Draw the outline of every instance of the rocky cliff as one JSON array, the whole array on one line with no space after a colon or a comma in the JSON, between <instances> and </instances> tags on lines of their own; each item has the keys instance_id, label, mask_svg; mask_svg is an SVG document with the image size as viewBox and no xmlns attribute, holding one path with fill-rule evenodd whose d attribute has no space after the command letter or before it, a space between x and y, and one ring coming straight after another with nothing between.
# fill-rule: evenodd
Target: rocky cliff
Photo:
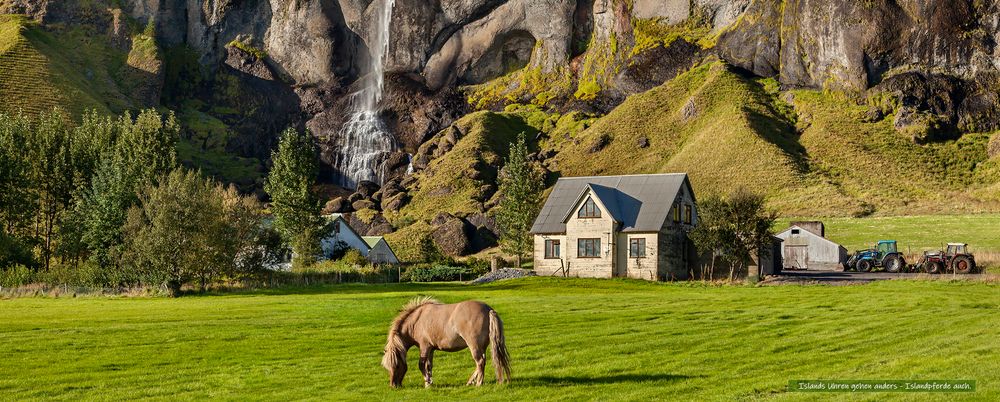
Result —
<instances>
[{"instance_id":1,"label":"rocky cliff","mask_svg":"<svg viewBox=\"0 0 1000 402\"><path fill-rule=\"evenodd\" d=\"M604 150L657 150L660 159L681 152L686 140L672 137L660 144L649 126L616 135L629 143L615 143L616 131L631 124L621 116L640 116L636 104L665 115L665 124L681 133L710 113L740 113L747 130L731 136L745 142L755 135L771 141L786 184L812 178L848 197L849 210L867 211L898 204L868 204L858 190L845 190L845 178L832 173L811 177L812 171L837 171L845 161L823 159L798 142L837 130L824 124L838 119L816 116L836 109L797 90L834 95L843 105L841 118L917 156L924 145L945 153L945 141L969 141L962 152L982 146L983 156L969 156L973 168L963 178L981 183L984 169L974 170L995 147L974 134L1000 128L1000 8L996 1L962 0L396 0L391 15L382 116L398 147L385 167L393 197L345 197L332 209L348 211L359 201L375 210L381 233L390 228L384 220L422 221L426 230L432 226L431 205L442 205L437 197L452 197L451 221L487 212L496 201L495 175L505 145L487 140L512 137L518 131L533 132L536 162L554 174L619 172L617 165L582 167L580 159ZM121 85L130 102L108 102L111 112L158 103L178 111L198 160L230 156L265 161L275 134L287 125L310 129L320 144L328 165L352 94L367 73L376 0L130 0L108 1L0 0L0 13L24 13L58 36L79 26L108 37L107 46L119 50L149 82ZM695 67L710 65L718 76L693 93L674 81ZM731 110L704 96L723 82L753 106ZM692 167L683 162L649 159L642 171ZM686 98L654 101L653 89L667 87ZM134 47L135 38L143 33L156 37L154 49ZM417 175L406 176L410 153ZM803 191L811 201L828 193ZM698 129L696 138L712 138L709 132ZM514 113L483 116L479 110ZM760 172L776 171L768 166L757 166Z\"/></svg>"}]
</instances>

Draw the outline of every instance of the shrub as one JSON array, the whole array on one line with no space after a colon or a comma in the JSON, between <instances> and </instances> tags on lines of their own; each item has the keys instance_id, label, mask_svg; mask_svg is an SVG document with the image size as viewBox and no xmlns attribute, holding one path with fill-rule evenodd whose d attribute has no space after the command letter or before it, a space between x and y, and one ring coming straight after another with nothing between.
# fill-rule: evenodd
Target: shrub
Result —
<instances>
[{"instance_id":1,"label":"shrub","mask_svg":"<svg viewBox=\"0 0 1000 402\"><path fill-rule=\"evenodd\" d=\"M0 269L0 287L16 287L26 285L33 282L33 272L23 264L17 264L4 269Z\"/></svg>"},{"instance_id":2,"label":"shrub","mask_svg":"<svg viewBox=\"0 0 1000 402\"><path fill-rule=\"evenodd\" d=\"M465 261L465 264L468 270L470 276L478 277L485 274L489 272L491 268L491 264L489 260L480 258L472 257Z\"/></svg>"},{"instance_id":3,"label":"shrub","mask_svg":"<svg viewBox=\"0 0 1000 402\"><path fill-rule=\"evenodd\" d=\"M443 265L438 264L432 265L420 264L412 266L403 273L403 280L414 282L451 281L473 279L467 267Z\"/></svg>"},{"instance_id":4,"label":"shrub","mask_svg":"<svg viewBox=\"0 0 1000 402\"><path fill-rule=\"evenodd\" d=\"M344 264L349 266L360 267L370 264L366 257L362 255L360 251L356 249L351 248L345 252L343 257L339 260Z\"/></svg>"}]
</instances>

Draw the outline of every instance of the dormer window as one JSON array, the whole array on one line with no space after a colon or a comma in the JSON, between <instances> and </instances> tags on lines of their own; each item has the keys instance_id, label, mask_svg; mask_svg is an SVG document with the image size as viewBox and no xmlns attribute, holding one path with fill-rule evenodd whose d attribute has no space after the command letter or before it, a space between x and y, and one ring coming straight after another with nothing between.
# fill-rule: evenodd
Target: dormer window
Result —
<instances>
[{"instance_id":1,"label":"dormer window","mask_svg":"<svg viewBox=\"0 0 1000 402\"><path fill-rule=\"evenodd\" d=\"M587 219L597 218L601 218L601 212L592 198L588 197L578 212L578 218Z\"/></svg>"}]
</instances>

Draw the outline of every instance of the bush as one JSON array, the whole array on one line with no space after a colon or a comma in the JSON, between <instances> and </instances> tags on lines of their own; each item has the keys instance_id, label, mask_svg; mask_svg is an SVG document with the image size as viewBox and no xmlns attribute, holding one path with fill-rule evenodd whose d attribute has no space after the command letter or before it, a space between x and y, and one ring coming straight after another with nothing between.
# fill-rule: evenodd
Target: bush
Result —
<instances>
[{"instance_id":1,"label":"bush","mask_svg":"<svg viewBox=\"0 0 1000 402\"><path fill-rule=\"evenodd\" d=\"M283 285L294 284L302 284L307 285L329 283L387 283L399 281L397 266L377 266L370 264L358 265L348 264L343 261L322 260L308 267L290 272L274 272L271 279Z\"/></svg>"},{"instance_id":2,"label":"bush","mask_svg":"<svg viewBox=\"0 0 1000 402\"><path fill-rule=\"evenodd\" d=\"M349 266L357 267L361 267L370 264L367 258L361 254L359 250L351 248L344 253L344 255L339 261Z\"/></svg>"},{"instance_id":3,"label":"bush","mask_svg":"<svg viewBox=\"0 0 1000 402\"><path fill-rule=\"evenodd\" d=\"M490 272L491 264L489 260L480 258L472 257L465 261L465 264L468 269L470 276L478 277L487 273Z\"/></svg>"},{"instance_id":4,"label":"bush","mask_svg":"<svg viewBox=\"0 0 1000 402\"><path fill-rule=\"evenodd\" d=\"M0 287L16 287L26 285L33 282L33 272L25 266L20 264L16 264L5 269L0 269Z\"/></svg>"},{"instance_id":5,"label":"bush","mask_svg":"<svg viewBox=\"0 0 1000 402\"><path fill-rule=\"evenodd\" d=\"M448 281L465 280L473 279L473 276L467 267L443 265L438 264L432 265L419 264L409 267L403 274L402 280L414 282Z\"/></svg>"}]
</instances>

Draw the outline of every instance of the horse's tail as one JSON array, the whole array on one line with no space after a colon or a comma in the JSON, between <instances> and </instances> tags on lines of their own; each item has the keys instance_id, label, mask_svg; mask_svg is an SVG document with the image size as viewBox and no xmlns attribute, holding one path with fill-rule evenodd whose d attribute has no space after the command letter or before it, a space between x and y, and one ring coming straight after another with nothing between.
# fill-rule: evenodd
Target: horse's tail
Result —
<instances>
[{"instance_id":1,"label":"horse's tail","mask_svg":"<svg viewBox=\"0 0 1000 402\"><path fill-rule=\"evenodd\" d=\"M492 360L496 373L498 383L510 382L511 378L508 352L507 352L502 321L497 314L496 311L491 309L489 313L489 332L491 347Z\"/></svg>"}]
</instances>

